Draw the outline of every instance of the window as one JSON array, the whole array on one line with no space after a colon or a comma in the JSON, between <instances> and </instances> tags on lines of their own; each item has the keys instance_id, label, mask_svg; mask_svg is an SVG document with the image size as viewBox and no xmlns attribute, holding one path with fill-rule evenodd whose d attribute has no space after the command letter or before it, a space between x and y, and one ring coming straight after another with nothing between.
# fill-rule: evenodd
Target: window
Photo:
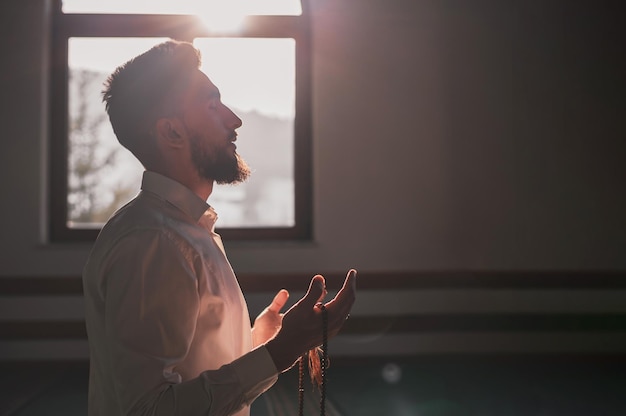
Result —
<instances>
[{"instance_id":1,"label":"window","mask_svg":"<svg viewBox=\"0 0 626 416\"><path fill-rule=\"evenodd\" d=\"M101 101L102 82L118 65L168 38L190 41L202 52L204 70L220 89L224 101L244 120L239 131L238 149L254 171L248 182L234 186L216 186L209 201L220 214L219 231L225 238L245 240L270 239L309 239L311 234L310 69L310 45L308 21L299 1L269 0L218 2L192 0L129 2L122 0L104 2L91 0L57 0L55 4L53 34L51 111L50 240L55 241L87 241L95 239L100 227L114 211L134 196L138 189L143 169L130 153L117 143ZM239 16L224 8L224 4L238 5Z\"/></svg>"}]
</instances>

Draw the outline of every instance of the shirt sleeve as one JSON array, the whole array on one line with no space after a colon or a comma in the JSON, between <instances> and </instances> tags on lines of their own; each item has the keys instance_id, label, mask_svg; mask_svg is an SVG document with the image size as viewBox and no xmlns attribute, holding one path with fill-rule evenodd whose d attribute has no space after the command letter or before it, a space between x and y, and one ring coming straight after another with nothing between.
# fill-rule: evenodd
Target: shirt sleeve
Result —
<instances>
[{"instance_id":1,"label":"shirt sleeve","mask_svg":"<svg viewBox=\"0 0 626 416\"><path fill-rule=\"evenodd\" d=\"M104 310L107 349L114 391L122 415L229 415L249 404L276 381L277 371L266 349L261 347L218 369L205 371L197 378L183 382L181 375L176 370L177 364L183 361L193 340L199 309L198 283L194 267L194 256L190 249L159 230L144 230L135 232L119 241L109 254L103 274Z\"/></svg>"},{"instance_id":2,"label":"shirt sleeve","mask_svg":"<svg viewBox=\"0 0 626 416\"><path fill-rule=\"evenodd\" d=\"M278 377L276 368L265 346L261 346L229 364L223 366L217 370L204 371L199 377L188 382L173 385L165 391L159 401L155 416L186 415L230 415L239 410L245 405L250 405L257 397L268 389L274 384Z\"/></svg>"}]
</instances>

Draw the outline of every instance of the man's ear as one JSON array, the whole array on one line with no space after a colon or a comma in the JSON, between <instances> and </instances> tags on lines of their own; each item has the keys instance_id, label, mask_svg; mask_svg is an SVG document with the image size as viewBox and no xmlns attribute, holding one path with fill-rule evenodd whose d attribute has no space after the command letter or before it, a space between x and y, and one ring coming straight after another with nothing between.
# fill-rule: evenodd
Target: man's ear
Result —
<instances>
[{"instance_id":1,"label":"man's ear","mask_svg":"<svg viewBox=\"0 0 626 416\"><path fill-rule=\"evenodd\" d=\"M165 146L178 148L184 145L185 129L182 121L177 118L164 118L157 119L156 126L157 139L160 143Z\"/></svg>"}]
</instances>

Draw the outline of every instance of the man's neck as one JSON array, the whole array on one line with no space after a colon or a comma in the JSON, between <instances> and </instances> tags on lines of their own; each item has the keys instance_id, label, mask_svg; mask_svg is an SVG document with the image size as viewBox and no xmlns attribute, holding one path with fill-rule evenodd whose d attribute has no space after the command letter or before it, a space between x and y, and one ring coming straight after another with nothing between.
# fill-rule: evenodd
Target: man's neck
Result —
<instances>
[{"instance_id":1,"label":"man's neck","mask_svg":"<svg viewBox=\"0 0 626 416\"><path fill-rule=\"evenodd\" d=\"M188 181L188 183L182 183L186 186L202 199L205 201L208 199L212 192L214 181L201 178L197 177L192 180Z\"/></svg>"},{"instance_id":2,"label":"man's neck","mask_svg":"<svg viewBox=\"0 0 626 416\"><path fill-rule=\"evenodd\" d=\"M185 186L193 192L200 198L205 201L207 200L212 192L214 182L215 181L203 178L196 172L192 172L170 169L153 169L155 172L167 177L180 183Z\"/></svg>"}]
</instances>

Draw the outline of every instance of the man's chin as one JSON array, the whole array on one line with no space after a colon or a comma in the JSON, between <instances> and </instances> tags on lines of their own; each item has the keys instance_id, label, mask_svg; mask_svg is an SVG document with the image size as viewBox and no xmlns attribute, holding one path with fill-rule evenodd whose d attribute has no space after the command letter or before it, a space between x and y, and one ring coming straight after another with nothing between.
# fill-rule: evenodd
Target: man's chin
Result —
<instances>
[{"instance_id":1,"label":"man's chin","mask_svg":"<svg viewBox=\"0 0 626 416\"><path fill-rule=\"evenodd\" d=\"M215 182L219 185L237 185L245 182L248 178L247 174L246 176L238 175L240 176L234 177L216 179Z\"/></svg>"}]
</instances>

